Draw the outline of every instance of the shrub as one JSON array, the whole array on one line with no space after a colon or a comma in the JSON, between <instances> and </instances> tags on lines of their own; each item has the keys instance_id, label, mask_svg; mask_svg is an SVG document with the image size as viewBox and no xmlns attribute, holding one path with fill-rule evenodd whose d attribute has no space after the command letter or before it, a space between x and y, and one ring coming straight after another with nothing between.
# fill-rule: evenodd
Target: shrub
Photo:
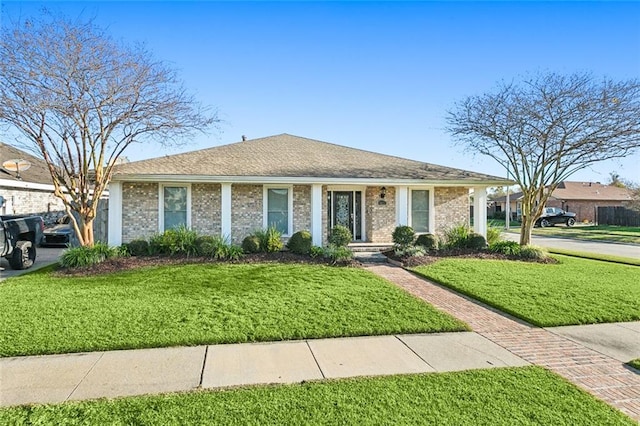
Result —
<instances>
[{"instance_id":1,"label":"shrub","mask_svg":"<svg viewBox=\"0 0 640 426\"><path fill-rule=\"evenodd\" d=\"M143 239L136 239L126 244L125 246L128 252L132 256L145 256L149 254L149 242Z\"/></svg>"},{"instance_id":2,"label":"shrub","mask_svg":"<svg viewBox=\"0 0 640 426\"><path fill-rule=\"evenodd\" d=\"M63 267L72 268L89 266L97 264L111 258L118 257L121 253L119 249L115 247L110 247L106 244L102 243L96 243L93 247L84 246L74 247L66 250L61 256L59 262Z\"/></svg>"},{"instance_id":3,"label":"shrub","mask_svg":"<svg viewBox=\"0 0 640 426\"><path fill-rule=\"evenodd\" d=\"M256 253L260 252L260 239L255 235L250 235L246 237L245 237L243 241L241 246L243 251L246 253Z\"/></svg>"},{"instance_id":4,"label":"shrub","mask_svg":"<svg viewBox=\"0 0 640 426\"><path fill-rule=\"evenodd\" d=\"M426 255L426 251L423 246L415 245L411 245L404 248L398 248L395 250L395 254L400 257L406 256L413 257L417 257Z\"/></svg>"},{"instance_id":5,"label":"shrub","mask_svg":"<svg viewBox=\"0 0 640 426\"><path fill-rule=\"evenodd\" d=\"M444 238L445 246L449 248L467 248L467 240L471 231L467 225L462 224L447 229L444 233Z\"/></svg>"},{"instance_id":6,"label":"shrub","mask_svg":"<svg viewBox=\"0 0 640 426\"><path fill-rule=\"evenodd\" d=\"M415 239L415 233L413 229L409 226L397 226L394 230L392 234L392 240L400 249L404 249L412 245Z\"/></svg>"},{"instance_id":7,"label":"shrub","mask_svg":"<svg viewBox=\"0 0 640 426\"><path fill-rule=\"evenodd\" d=\"M547 258L547 254L542 248L534 246L529 245L521 247L519 255L521 258L531 260L542 260Z\"/></svg>"},{"instance_id":8,"label":"shrub","mask_svg":"<svg viewBox=\"0 0 640 426\"><path fill-rule=\"evenodd\" d=\"M312 236L309 231L303 230L305 231L299 231L293 234L289 240L287 246L291 252L298 254L306 255L310 252L312 244Z\"/></svg>"},{"instance_id":9,"label":"shrub","mask_svg":"<svg viewBox=\"0 0 640 426\"><path fill-rule=\"evenodd\" d=\"M340 225L335 225L331 230L328 239L329 244L338 247L346 247L352 240L352 235L350 231L347 227Z\"/></svg>"},{"instance_id":10,"label":"shrub","mask_svg":"<svg viewBox=\"0 0 640 426\"><path fill-rule=\"evenodd\" d=\"M283 247L283 243L281 239L282 235L280 231L276 228L272 226L265 231L259 235L260 241L260 246L261 250L269 253L274 252L280 251Z\"/></svg>"},{"instance_id":11,"label":"shrub","mask_svg":"<svg viewBox=\"0 0 640 426\"><path fill-rule=\"evenodd\" d=\"M229 260L238 260L242 257L244 256L244 252L242 248L242 247L235 245L228 245L227 247L227 251L226 258Z\"/></svg>"},{"instance_id":12,"label":"shrub","mask_svg":"<svg viewBox=\"0 0 640 426\"><path fill-rule=\"evenodd\" d=\"M492 244L501 240L501 229L499 228L493 227L489 227L487 230L487 239L486 237L487 244L491 245Z\"/></svg>"},{"instance_id":13,"label":"shrub","mask_svg":"<svg viewBox=\"0 0 640 426\"><path fill-rule=\"evenodd\" d=\"M432 234L419 234L414 245L424 247L425 251L437 250L439 244L437 236Z\"/></svg>"},{"instance_id":14,"label":"shrub","mask_svg":"<svg viewBox=\"0 0 640 426\"><path fill-rule=\"evenodd\" d=\"M466 248L477 250L484 250L487 246L487 242L484 236L480 234L476 233L470 233L467 238L465 244Z\"/></svg>"},{"instance_id":15,"label":"shrub","mask_svg":"<svg viewBox=\"0 0 640 426\"><path fill-rule=\"evenodd\" d=\"M198 254L198 248L196 242L198 236L196 232L181 224L179 227L167 230L161 234L157 234L152 237L149 242L149 250L150 254L165 254L172 255L181 254L189 256Z\"/></svg>"},{"instance_id":16,"label":"shrub","mask_svg":"<svg viewBox=\"0 0 640 426\"><path fill-rule=\"evenodd\" d=\"M312 246L310 249L309 253L310 257L315 258L320 256L324 256L325 252L325 250L323 247L317 246Z\"/></svg>"},{"instance_id":17,"label":"shrub","mask_svg":"<svg viewBox=\"0 0 640 426\"><path fill-rule=\"evenodd\" d=\"M197 239L198 254L216 259L226 259L227 257L228 245L225 240L225 239L219 236L202 236Z\"/></svg>"},{"instance_id":18,"label":"shrub","mask_svg":"<svg viewBox=\"0 0 640 426\"><path fill-rule=\"evenodd\" d=\"M348 247L344 246L338 246L330 244L324 251L324 257L330 258L334 264L337 263L345 263L353 258L353 253Z\"/></svg>"},{"instance_id":19,"label":"shrub","mask_svg":"<svg viewBox=\"0 0 640 426\"><path fill-rule=\"evenodd\" d=\"M499 253L510 256L518 256L521 250L521 246L517 242L513 241L499 241L494 243L489 246L489 251L495 253Z\"/></svg>"}]
</instances>

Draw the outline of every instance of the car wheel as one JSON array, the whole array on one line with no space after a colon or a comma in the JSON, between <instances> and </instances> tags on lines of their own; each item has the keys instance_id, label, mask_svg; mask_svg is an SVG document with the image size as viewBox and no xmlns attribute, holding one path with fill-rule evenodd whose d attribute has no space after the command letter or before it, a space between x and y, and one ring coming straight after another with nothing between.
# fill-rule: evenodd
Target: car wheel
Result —
<instances>
[{"instance_id":1,"label":"car wheel","mask_svg":"<svg viewBox=\"0 0 640 426\"><path fill-rule=\"evenodd\" d=\"M540 222L540 227L545 228L550 226L550 222L546 219L542 219Z\"/></svg>"},{"instance_id":2,"label":"car wheel","mask_svg":"<svg viewBox=\"0 0 640 426\"><path fill-rule=\"evenodd\" d=\"M30 268L34 264L36 257L36 249L34 245L29 241L18 241L14 249L13 254L9 262L13 270L21 270Z\"/></svg>"},{"instance_id":3,"label":"car wheel","mask_svg":"<svg viewBox=\"0 0 640 426\"><path fill-rule=\"evenodd\" d=\"M575 225L575 219L573 218L569 218L566 223L567 226L570 227L574 225Z\"/></svg>"}]
</instances>

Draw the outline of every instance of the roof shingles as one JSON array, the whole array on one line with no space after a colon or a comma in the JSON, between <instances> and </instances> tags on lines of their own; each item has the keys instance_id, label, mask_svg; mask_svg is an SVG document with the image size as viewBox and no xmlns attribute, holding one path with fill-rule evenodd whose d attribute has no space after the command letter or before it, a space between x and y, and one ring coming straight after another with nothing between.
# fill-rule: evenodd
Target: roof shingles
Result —
<instances>
[{"instance_id":1,"label":"roof shingles","mask_svg":"<svg viewBox=\"0 0 640 426\"><path fill-rule=\"evenodd\" d=\"M128 163L117 166L114 175L115 179L122 180L131 175L171 175L225 177L265 177L369 179L382 179L442 181L506 182L503 178L366 151L286 134L234 143L196 151Z\"/></svg>"}]
</instances>

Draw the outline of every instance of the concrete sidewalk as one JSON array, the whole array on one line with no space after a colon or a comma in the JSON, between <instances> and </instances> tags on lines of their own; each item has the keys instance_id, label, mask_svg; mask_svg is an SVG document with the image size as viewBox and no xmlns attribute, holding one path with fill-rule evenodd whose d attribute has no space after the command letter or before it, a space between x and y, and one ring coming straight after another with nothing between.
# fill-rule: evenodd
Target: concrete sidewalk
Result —
<instances>
[{"instance_id":1,"label":"concrete sidewalk","mask_svg":"<svg viewBox=\"0 0 640 426\"><path fill-rule=\"evenodd\" d=\"M452 371L483 368L530 365L521 358L474 332L362 337L247 344L237 344L114 351L59 355L6 358L0 359L0 406L7 406L31 403L50 403L106 397L115 397L244 385L275 383L292 383L330 378Z\"/></svg>"}]
</instances>

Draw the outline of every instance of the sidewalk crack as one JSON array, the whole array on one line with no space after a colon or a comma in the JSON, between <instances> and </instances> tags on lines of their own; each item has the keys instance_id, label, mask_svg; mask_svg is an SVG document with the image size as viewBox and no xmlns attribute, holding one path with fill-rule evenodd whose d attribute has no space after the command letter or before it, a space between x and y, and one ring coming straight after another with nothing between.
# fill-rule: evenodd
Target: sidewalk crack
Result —
<instances>
[{"instance_id":1,"label":"sidewalk crack","mask_svg":"<svg viewBox=\"0 0 640 426\"><path fill-rule=\"evenodd\" d=\"M321 374L323 379L327 378L326 377L312 349L307 340L305 340L305 342Z\"/></svg>"},{"instance_id":2,"label":"sidewalk crack","mask_svg":"<svg viewBox=\"0 0 640 426\"><path fill-rule=\"evenodd\" d=\"M199 381L198 388L202 388L204 373L208 355L208 351L209 345L205 345L205 351L203 359L200 377Z\"/></svg>"},{"instance_id":3,"label":"sidewalk crack","mask_svg":"<svg viewBox=\"0 0 640 426\"><path fill-rule=\"evenodd\" d=\"M101 352L100 355L93 364L87 371L83 377L81 378L73 389L65 399L67 402L86 378L93 370L97 364L102 358L104 356L105 352Z\"/></svg>"},{"instance_id":4,"label":"sidewalk crack","mask_svg":"<svg viewBox=\"0 0 640 426\"><path fill-rule=\"evenodd\" d=\"M421 356L412 348L404 341L397 335L393 336L397 339L413 353L426 364L435 371L437 371L434 366L431 365L426 359Z\"/></svg>"}]
</instances>

